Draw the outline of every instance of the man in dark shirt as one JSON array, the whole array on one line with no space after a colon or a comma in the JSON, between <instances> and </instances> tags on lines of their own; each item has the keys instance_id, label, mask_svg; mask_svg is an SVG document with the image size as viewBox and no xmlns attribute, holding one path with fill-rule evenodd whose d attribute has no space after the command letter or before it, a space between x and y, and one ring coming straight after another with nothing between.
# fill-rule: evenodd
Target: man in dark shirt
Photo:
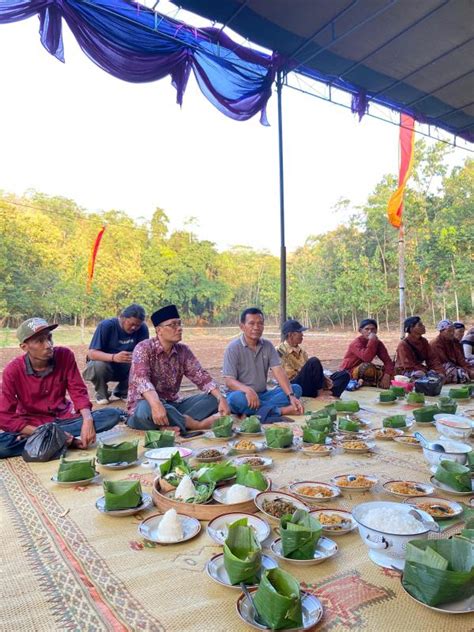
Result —
<instances>
[{"instance_id":1,"label":"man in dark shirt","mask_svg":"<svg viewBox=\"0 0 474 632\"><path fill-rule=\"evenodd\" d=\"M21 455L28 436L32 435L36 429L46 423L55 422L66 432L69 444L85 449L96 440L96 432L107 431L120 421L121 409L110 408L92 412L86 386L81 377L72 351L64 347L54 347L51 333L58 325L48 323L40 318L31 318L21 324L17 331L20 347L26 353L14 359L5 366L0 394L0 429L4 431L0 435L0 458ZM66 392L70 398L66 398Z\"/></svg>"},{"instance_id":2,"label":"man in dark shirt","mask_svg":"<svg viewBox=\"0 0 474 632\"><path fill-rule=\"evenodd\" d=\"M128 390L128 383L133 351L138 343L149 338L149 332L145 320L145 310L140 305L132 304L123 310L118 318L112 318L101 321L97 327L89 347L87 364L83 374L84 379L93 382L96 392L96 402L101 405L114 401L127 398ZM118 382L111 395L108 388L108 382Z\"/></svg>"}]
</instances>

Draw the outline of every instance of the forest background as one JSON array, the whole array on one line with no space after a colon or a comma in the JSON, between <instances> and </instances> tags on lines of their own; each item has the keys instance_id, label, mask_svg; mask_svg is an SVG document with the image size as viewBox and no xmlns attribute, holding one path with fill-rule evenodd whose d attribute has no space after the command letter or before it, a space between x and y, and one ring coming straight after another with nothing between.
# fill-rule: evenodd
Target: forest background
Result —
<instances>
[{"instance_id":1,"label":"forest background","mask_svg":"<svg viewBox=\"0 0 474 632\"><path fill-rule=\"evenodd\" d=\"M279 257L241 244L219 252L214 243L197 238L193 230L196 221L190 208L190 218L180 230L169 231L166 209L157 208L151 220L134 219L117 209L92 214L71 200L31 190L20 196L0 190L0 326L11 328L27 317L39 315L63 324L93 326L98 320L115 315L126 305L138 301L149 313L164 303L176 303L187 324L235 325L242 308L255 304L263 309L268 322L279 322ZM302 246L288 256L288 314L310 327L355 328L360 317L373 316L388 329L398 321L398 231L387 222L387 200L398 184L395 174L385 175L360 208L352 208L351 200L340 200L334 212L345 210L350 219L329 233L305 236L305 225L300 226ZM432 324L444 317L469 320L473 312L474 160L467 156L462 166L448 167L449 146L442 143L429 144L419 139L415 147L415 168L405 195L405 212L407 313L421 315ZM102 225L107 225L98 255L92 291L86 292L87 266L93 241ZM227 217L223 205L222 220L230 227L239 217ZM291 221L291 210L287 212L287 222Z\"/></svg>"}]
</instances>

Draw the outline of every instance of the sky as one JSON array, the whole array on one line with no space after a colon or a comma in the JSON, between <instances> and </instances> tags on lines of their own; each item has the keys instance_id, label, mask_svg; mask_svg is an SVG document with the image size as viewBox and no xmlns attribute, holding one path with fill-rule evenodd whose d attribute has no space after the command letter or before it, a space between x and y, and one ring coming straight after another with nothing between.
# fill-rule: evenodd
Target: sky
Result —
<instances>
[{"instance_id":1,"label":"sky","mask_svg":"<svg viewBox=\"0 0 474 632\"><path fill-rule=\"evenodd\" d=\"M261 126L257 116L246 122L236 122L224 116L204 98L191 75L182 109L176 103L176 94L169 78L149 84L132 84L120 81L97 67L84 55L64 24L63 30L66 64L62 64L41 46L37 17L19 23L0 25L0 85L3 93L0 102L0 190L20 195L29 189L71 198L88 211L119 209L136 218L150 219L156 207L163 208L170 219L170 229L181 229L190 217L197 218L192 226L199 238L213 240L221 250L233 245L245 245L278 253L280 248L277 101L274 93L267 108L270 127ZM366 116L361 122L346 109L287 88L283 92L283 119L286 223L286 246L290 252L303 245L308 236L330 231L348 217L334 209L340 199L350 199L352 209L364 203L384 174L398 172L398 127ZM451 159L452 164L463 164L467 152L456 148ZM173 10L172 16L185 20L187 14Z\"/></svg>"}]
</instances>

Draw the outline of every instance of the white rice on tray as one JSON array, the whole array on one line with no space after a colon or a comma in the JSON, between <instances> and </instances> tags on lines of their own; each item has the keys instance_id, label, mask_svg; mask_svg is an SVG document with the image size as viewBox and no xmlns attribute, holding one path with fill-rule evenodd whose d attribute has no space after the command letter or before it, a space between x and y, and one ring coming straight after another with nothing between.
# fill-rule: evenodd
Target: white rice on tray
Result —
<instances>
[{"instance_id":1,"label":"white rice on tray","mask_svg":"<svg viewBox=\"0 0 474 632\"><path fill-rule=\"evenodd\" d=\"M362 524L367 527L391 534L415 534L425 532L426 528L414 517L406 513L395 509L375 508L370 510L362 517Z\"/></svg>"}]
</instances>

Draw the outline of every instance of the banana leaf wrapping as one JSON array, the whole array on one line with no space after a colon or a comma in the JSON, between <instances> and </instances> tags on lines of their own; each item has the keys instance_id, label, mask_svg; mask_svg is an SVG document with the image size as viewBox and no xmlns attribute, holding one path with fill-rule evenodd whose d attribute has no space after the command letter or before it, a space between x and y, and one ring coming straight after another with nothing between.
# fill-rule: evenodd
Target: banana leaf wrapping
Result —
<instances>
[{"instance_id":1,"label":"banana leaf wrapping","mask_svg":"<svg viewBox=\"0 0 474 632\"><path fill-rule=\"evenodd\" d=\"M240 484L249 487L263 491L267 489L268 485L267 481L263 474L257 470L253 470L248 464L244 464L237 467L236 484Z\"/></svg>"},{"instance_id":2,"label":"banana leaf wrapping","mask_svg":"<svg viewBox=\"0 0 474 632\"><path fill-rule=\"evenodd\" d=\"M317 544L322 532L322 526L320 522L312 516L305 510L297 510L291 515L284 515L280 520L280 527L283 555L291 559L306 560L313 559Z\"/></svg>"},{"instance_id":3,"label":"banana leaf wrapping","mask_svg":"<svg viewBox=\"0 0 474 632\"><path fill-rule=\"evenodd\" d=\"M130 463L137 460L138 456L138 440L133 441L128 441L115 444L99 444L96 455L98 464L106 464L125 462Z\"/></svg>"},{"instance_id":4,"label":"banana leaf wrapping","mask_svg":"<svg viewBox=\"0 0 474 632\"><path fill-rule=\"evenodd\" d=\"M397 399L397 395L393 392L389 390L387 391L383 391L379 393L379 401L382 402L389 402L394 401Z\"/></svg>"},{"instance_id":5,"label":"banana leaf wrapping","mask_svg":"<svg viewBox=\"0 0 474 632\"><path fill-rule=\"evenodd\" d=\"M340 400L334 402L335 409L339 412L344 412L355 413L360 410L360 406L357 400Z\"/></svg>"},{"instance_id":6,"label":"banana leaf wrapping","mask_svg":"<svg viewBox=\"0 0 474 632\"><path fill-rule=\"evenodd\" d=\"M464 538L455 537L451 539L429 540L415 540L408 542L406 550L406 560L402 582L404 587L417 599L430 606L456 601L472 596L474 592L474 546L469 540Z\"/></svg>"},{"instance_id":7,"label":"banana leaf wrapping","mask_svg":"<svg viewBox=\"0 0 474 632\"><path fill-rule=\"evenodd\" d=\"M435 405L430 406L425 406L421 408L415 409L413 411L413 415L415 419L418 423L430 422L434 420L434 415L439 413L439 408Z\"/></svg>"},{"instance_id":8,"label":"banana leaf wrapping","mask_svg":"<svg viewBox=\"0 0 474 632\"><path fill-rule=\"evenodd\" d=\"M328 417L320 417L316 418L307 418L307 426L315 430L328 433L333 432L334 428L334 424L332 420Z\"/></svg>"},{"instance_id":9,"label":"banana leaf wrapping","mask_svg":"<svg viewBox=\"0 0 474 632\"><path fill-rule=\"evenodd\" d=\"M214 481L209 483L200 483L195 485L196 491L196 496L193 497L186 500L186 503L195 504L202 504L207 502L212 496L215 489L215 485Z\"/></svg>"},{"instance_id":10,"label":"banana leaf wrapping","mask_svg":"<svg viewBox=\"0 0 474 632\"><path fill-rule=\"evenodd\" d=\"M470 450L472 451L467 454L467 465L468 466L472 474L474 471L474 450Z\"/></svg>"},{"instance_id":11,"label":"banana leaf wrapping","mask_svg":"<svg viewBox=\"0 0 474 632\"><path fill-rule=\"evenodd\" d=\"M216 437L223 437L223 438L232 436L232 432L233 418L229 415L219 418L212 426L212 430Z\"/></svg>"},{"instance_id":12,"label":"banana leaf wrapping","mask_svg":"<svg viewBox=\"0 0 474 632\"><path fill-rule=\"evenodd\" d=\"M464 386L466 387L452 388L450 389L448 394L450 398L457 399L466 399L470 398L470 390L469 386Z\"/></svg>"},{"instance_id":13,"label":"banana leaf wrapping","mask_svg":"<svg viewBox=\"0 0 474 632\"><path fill-rule=\"evenodd\" d=\"M253 598L255 607L259 616L271 630L283 629L299 628L303 626L302 617L300 586L298 581L291 575L278 567L264 572L258 589L254 594Z\"/></svg>"},{"instance_id":14,"label":"banana leaf wrapping","mask_svg":"<svg viewBox=\"0 0 474 632\"><path fill-rule=\"evenodd\" d=\"M227 461L223 463L218 463L206 465L198 470L197 479L200 483L215 483L225 479L231 479L236 473L236 467Z\"/></svg>"},{"instance_id":15,"label":"banana leaf wrapping","mask_svg":"<svg viewBox=\"0 0 474 632\"><path fill-rule=\"evenodd\" d=\"M145 432L144 441L144 446L147 448L152 448L171 447L175 445L175 440L176 434L172 431L159 431L151 430Z\"/></svg>"},{"instance_id":16,"label":"banana leaf wrapping","mask_svg":"<svg viewBox=\"0 0 474 632\"><path fill-rule=\"evenodd\" d=\"M232 585L241 583L252 584L258 583L261 570L261 547L256 537L254 529L248 525L247 518L242 518L229 525L228 530L228 534L224 544L224 566Z\"/></svg>"},{"instance_id":17,"label":"banana leaf wrapping","mask_svg":"<svg viewBox=\"0 0 474 632\"><path fill-rule=\"evenodd\" d=\"M442 460L439 463L435 473L435 479L447 485L457 491L462 492L467 492L472 490L470 469L454 461Z\"/></svg>"},{"instance_id":18,"label":"banana leaf wrapping","mask_svg":"<svg viewBox=\"0 0 474 632\"><path fill-rule=\"evenodd\" d=\"M406 392L404 388L400 386L391 386L389 390L394 393L397 397L398 398L402 398L405 396L405 392Z\"/></svg>"},{"instance_id":19,"label":"banana leaf wrapping","mask_svg":"<svg viewBox=\"0 0 474 632\"><path fill-rule=\"evenodd\" d=\"M260 421L258 417L254 415L249 417L242 421L240 428L240 431L246 433L256 433L261 432L261 425Z\"/></svg>"},{"instance_id":20,"label":"banana leaf wrapping","mask_svg":"<svg viewBox=\"0 0 474 632\"><path fill-rule=\"evenodd\" d=\"M313 428L308 425L303 427L303 441L307 443L316 444L324 444L329 433L323 431L317 430Z\"/></svg>"},{"instance_id":21,"label":"banana leaf wrapping","mask_svg":"<svg viewBox=\"0 0 474 632\"><path fill-rule=\"evenodd\" d=\"M425 395L422 393L420 393L413 391L407 394L407 403L410 404L424 404L425 402Z\"/></svg>"},{"instance_id":22,"label":"banana leaf wrapping","mask_svg":"<svg viewBox=\"0 0 474 632\"><path fill-rule=\"evenodd\" d=\"M165 478L172 485L177 486L184 475L190 473L190 468L186 462L181 456L178 450L173 453L169 459L160 465L160 469L161 477Z\"/></svg>"},{"instance_id":23,"label":"banana leaf wrapping","mask_svg":"<svg viewBox=\"0 0 474 632\"><path fill-rule=\"evenodd\" d=\"M266 442L268 447L277 448L283 448L290 447L293 442L293 433L290 428L278 427L270 427L265 429L265 434Z\"/></svg>"},{"instance_id":24,"label":"banana leaf wrapping","mask_svg":"<svg viewBox=\"0 0 474 632\"><path fill-rule=\"evenodd\" d=\"M105 507L107 511L135 508L142 503L142 491L140 481L125 481L104 481L103 485L105 500Z\"/></svg>"},{"instance_id":25,"label":"banana leaf wrapping","mask_svg":"<svg viewBox=\"0 0 474 632\"><path fill-rule=\"evenodd\" d=\"M449 397L443 397L440 397L437 405L440 411L440 412L450 414L455 414L458 406L454 400Z\"/></svg>"},{"instance_id":26,"label":"banana leaf wrapping","mask_svg":"<svg viewBox=\"0 0 474 632\"><path fill-rule=\"evenodd\" d=\"M70 482L81 481L93 478L96 474L95 465L95 459L88 459L68 461L63 457L61 457L57 475L57 480L61 482Z\"/></svg>"},{"instance_id":27,"label":"banana leaf wrapping","mask_svg":"<svg viewBox=\"0 0 474 632\"><path fill-rule=\"evenodd\" d=\"M360 430L361 429L361 425L357 422L349 418L341 418L338 422L338 428L339 430L343 430L349 432L356 432Z\"/></svg>"},{"instance_id":28,"label":"banana leaf wrapping","mask_svg":"<svg viewBox=\"0 0 474 632\"><path fill-rule=\"evenodd\" d=\"M382 423L384 428L401 428L406 427L406 417L403 415L395 415L384 418Z\"/></svg>"},{"instance_id":29,"label":"banana leaf wrapping","mask_svg":"<svg viewBox=\"0 0 474 632\"><path fill-rule=\"evenodd\" d=\"M332 421L335 422L337 418L337 412L338 412L334 404L330 404L328 405L327 405L320 411L319 412L329 416Z\"/></svg>"}]
</instances>

